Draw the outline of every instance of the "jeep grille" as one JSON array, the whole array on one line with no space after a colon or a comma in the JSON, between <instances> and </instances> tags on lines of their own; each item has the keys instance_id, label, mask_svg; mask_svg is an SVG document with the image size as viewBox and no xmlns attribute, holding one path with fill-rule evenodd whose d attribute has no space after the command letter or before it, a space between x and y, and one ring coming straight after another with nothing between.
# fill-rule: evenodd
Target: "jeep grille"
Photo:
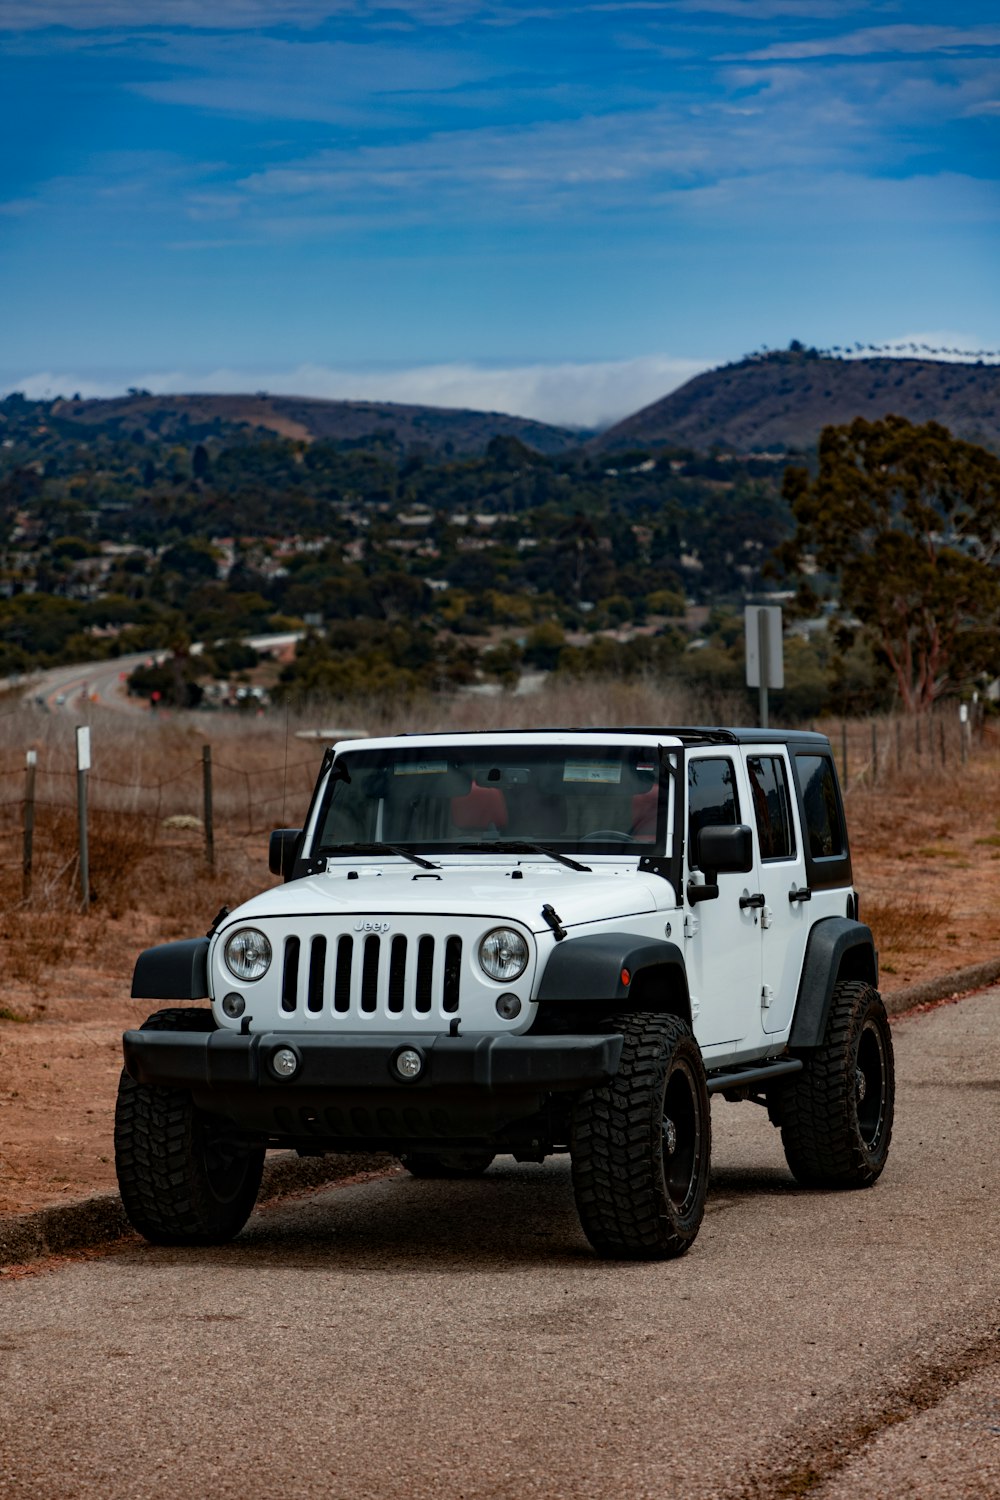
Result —
<instances>
[{"instance_id":1,"label":"jeep grille","mask_svg":"<svg viewBox=\"0 0 1000 1500\"><path fill-rule=\"evenodd\" d=\"M330 1014L339 1018L375 1014L382 1008L384 1013L400 1015L409 1007L418 1014L431 1014L437 998L442 1014L457 1014L460 1003L462 939L454 934L444 941L443 961L437 956L435 938L426 934L414 940L401 933L387 938L374 933L358 937L345 933L331 940L319 933L304 941L297 936L289 936L284 943L280 1004L282 1013Z\"/></svg>"}]
</instances>

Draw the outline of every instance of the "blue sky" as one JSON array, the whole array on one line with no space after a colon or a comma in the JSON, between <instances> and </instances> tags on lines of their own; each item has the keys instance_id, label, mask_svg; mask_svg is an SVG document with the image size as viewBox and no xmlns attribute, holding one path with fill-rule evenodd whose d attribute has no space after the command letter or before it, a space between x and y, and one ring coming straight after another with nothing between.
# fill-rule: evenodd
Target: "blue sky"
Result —
<instances>
[{"instance_id":1,"label":"blue sky","mask_svg":"<svg viewBox=\"0 0 1000 1500\"><path fill-rule=\"evenodd\" d=\"M161 390L240 388L467 404L586 424L625 415L704 367L795 338L822 346L914 340L970 349L1000 349L1000 11L981 2L851 4L841 0L411 0L0 0L0 288L0 391L110 393L135 384Z\"/></svg>"}]
</instances>

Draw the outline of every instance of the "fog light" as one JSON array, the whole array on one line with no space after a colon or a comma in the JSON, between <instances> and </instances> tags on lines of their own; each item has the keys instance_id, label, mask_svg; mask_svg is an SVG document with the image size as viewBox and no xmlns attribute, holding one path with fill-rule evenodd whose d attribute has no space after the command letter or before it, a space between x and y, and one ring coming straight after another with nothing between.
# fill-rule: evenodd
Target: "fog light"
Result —
<instances>
[{"instance_id":1,"label":"fog light","mask_svg":"<svg viewBox=\"0 0 1000 1500\"><path fill-rule=\"evenodd\" d=\"M408 1081L412 1081L418 1078L423 1070L423 1059L420 1053L412 1048L404 1048L397 1053L393 1061L393 1065L400 1078Z\"/></svg>"},{"instance_id":2,"label":"fog light","mask_svg":"<svg viewBox=\"0 0 1000 1500\"><path fill-rule=\"evenodd\" d=\"M224 1014L231 1019L239 1018L245 1012L246 1004L244 996L232 991L224 996L221 1003Z\"/></svg>"},{"instance_id":3,"label":"fog light","mask_svg":"<svg viewBox=\"0 0 1000 1500\"><path fill-rule=\"evenodd\" d=\"M516 994L510 993L504 993L497 998L496 1005L496 1011L503 1020L513 1020L520 1014L522 1007L522 1002Z\"/></svg>"},{"instance_id":4,"label":"fog light","mask_svg":"<svg viewBox=\"0 0 1000 1500\"><path fill-rule=\"evenodd\" d=\"M277 1076L284 1079L291 1078L298 1069L299 1061L297 1054L291 1048L283 1047L276 1050L271 1056L271 1067Z\"/></svg>"}]
</instances>

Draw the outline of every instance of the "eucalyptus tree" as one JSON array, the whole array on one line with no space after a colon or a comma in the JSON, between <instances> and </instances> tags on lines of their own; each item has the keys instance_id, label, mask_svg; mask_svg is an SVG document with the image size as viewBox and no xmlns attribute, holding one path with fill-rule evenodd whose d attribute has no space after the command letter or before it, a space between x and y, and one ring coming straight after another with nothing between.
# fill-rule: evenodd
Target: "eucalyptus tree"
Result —
<instances>
[{"instance_id":1,"label":"eucalyptus tree","mask_svg":"<svg viewBox=\"0 0 1000 1500\"><path fill-rule=\"evenodd\" d=\"M818 571L837 578L841 618L862 628L894 672L901 701L908 712L925 712L944 693L979 671L1000 669L1000 641L997 630L1000 584L1000 459L982 447L955 438L937 422L915 425L897 416L824 428L815 479L804 468L790 467L784 475L783 492L796 524L795 535L778 552L787 569L806 575Z\"/></svg>"}]
</instances>

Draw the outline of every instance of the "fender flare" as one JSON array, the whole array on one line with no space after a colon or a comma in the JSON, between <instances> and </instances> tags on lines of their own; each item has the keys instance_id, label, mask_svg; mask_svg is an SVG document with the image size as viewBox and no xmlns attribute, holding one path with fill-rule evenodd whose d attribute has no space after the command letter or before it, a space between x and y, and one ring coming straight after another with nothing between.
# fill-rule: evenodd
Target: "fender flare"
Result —
<instances>
[{"instance_id":1,"label":"fender flare","mask_svg":"<svg viewBox=\"0 0 1000 1500\"><path fill-rule=\"evenodd\" d=\"M133 998L174 1000L203 999L209 996L207 956L210 944L208 937L165 943L139 953L134 969L131 992Z\"/></svg>"},{"instance_id":2,"label":"fender flare","mask_svg":"<svg viewBox=\"0 0 1000 1500\"><path fill-rule=\"evenodd\" d=\"M877 962L872 933L866 925L845 917L829 917L814 923L808 938L789 1039L790 1050L811 1049L821 1046L824 1040L834 989L839 979L860 979L878 987Z\"/></svg>"},{"instance_id":3,"label":"fender flare","mask_svg":"<svg viewBox=\"0 0 1000 1500\"><path fill-rule=\"evenodd\" d=\"M637 940L633 934L612 932L569 938L556 946L550 954L534 999L541 1003L610 1002L619 1007L629 999L638 977L653 970L661 970L681 994L684 1019L692 1021L686 969L681 949L673 942L662 940ZM622 980L623 969L629 972L631 982L626 985Z\"/></svg>"}]
</instances>

